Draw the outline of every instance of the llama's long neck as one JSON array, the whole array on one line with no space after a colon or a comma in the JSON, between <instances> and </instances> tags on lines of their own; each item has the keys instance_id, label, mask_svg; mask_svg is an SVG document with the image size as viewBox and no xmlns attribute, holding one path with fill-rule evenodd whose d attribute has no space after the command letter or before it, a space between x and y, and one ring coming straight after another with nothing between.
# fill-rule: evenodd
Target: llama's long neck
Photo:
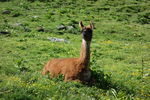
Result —
<instances>
[{"instance_id":1,"label":"llama's long neck","mask_svg":"<svg viewBox=\"0 0 150 100\"><path fill-rule=\"evenodd\" d=\"M86 41L83 39L82 38L82 43L81 47L80 58L81 63L83 63L87 68L89 66L90 58L90 44L91 42L90 41Z\"/></svg>"}]
</instances>

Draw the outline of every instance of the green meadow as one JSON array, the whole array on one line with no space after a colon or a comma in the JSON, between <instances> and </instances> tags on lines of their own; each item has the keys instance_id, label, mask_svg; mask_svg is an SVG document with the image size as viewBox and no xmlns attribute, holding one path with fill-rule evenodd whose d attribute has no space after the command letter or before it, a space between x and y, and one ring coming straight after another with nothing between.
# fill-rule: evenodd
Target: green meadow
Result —
<instances>
[{"instance_id":1,"label":"green meadow","mask_svg":"<svg viewBox=\"0 0 150 100\"><path fill-rule=\"evenodd\" d=\"M150 0L0 0L0 100L149 100L150 98ZM62 58L79 57L82 38L78 23L82 20L84 25L88 25L90 21L94 21L95 28L93 32L93 38L91 46L91 56L90 67L92 71L92 76L95 80L95 81L83 84L76 82L63 82L63 75L53 79L50 79L49 74L43 76L41 73L43 67L47 61L53 58ZM56 41L60 39L64 41Z\"/></svg>"}]
</instances>

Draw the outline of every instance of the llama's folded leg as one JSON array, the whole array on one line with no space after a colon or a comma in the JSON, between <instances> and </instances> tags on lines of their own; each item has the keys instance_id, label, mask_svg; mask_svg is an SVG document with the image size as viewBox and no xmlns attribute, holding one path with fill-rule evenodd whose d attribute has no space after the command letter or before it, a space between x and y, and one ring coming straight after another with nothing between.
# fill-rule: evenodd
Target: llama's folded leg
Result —
<instances>
[{"instance_id":1,"label":"llama's folded leg","mask_svg":"<svg viewBox=\"0 0 150 100\"><path fill-rule=\"evenodd\" d=\"M65 82L73 80L67 75L69 74L66 74L64 80Z\"/></svg>"}]
</instances>

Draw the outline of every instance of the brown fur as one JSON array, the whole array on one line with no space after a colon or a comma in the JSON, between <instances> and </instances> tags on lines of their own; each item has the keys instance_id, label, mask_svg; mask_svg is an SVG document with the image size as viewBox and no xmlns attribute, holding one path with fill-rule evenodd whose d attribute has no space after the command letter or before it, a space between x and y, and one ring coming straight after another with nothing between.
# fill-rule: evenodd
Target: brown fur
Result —
<instances>
[{"instance_id":1,"label":"brown fur","mask_svg":"<svg viewBox=\"0 0 150 100\"><path fill-rule=\"evenodd\" d=\"M91 77L91 71L89 67L90 55L90 43L92 38L92 34L93 24L88 25L90 26L84 27L84 25L82 23L81 21L79 24L82 30L86 32L82 33L83 37L82 41L80 57L78 58L70 58L54 59L51 60L44 66L42 74L44 75L48 72L50 72L51 79L52 78L56 77L60 74L63 74L65 78L64 80L67 81L73 80L78 81L89 81ZM87 30L92 30L90 31L86 31Z\"/></svg>"}]
</instances>

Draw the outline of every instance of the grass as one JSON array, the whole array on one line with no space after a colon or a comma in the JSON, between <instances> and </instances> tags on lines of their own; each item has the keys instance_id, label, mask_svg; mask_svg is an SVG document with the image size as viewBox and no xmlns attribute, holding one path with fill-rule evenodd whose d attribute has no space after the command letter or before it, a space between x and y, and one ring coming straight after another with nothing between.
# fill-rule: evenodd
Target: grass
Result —
<instances>
[{"instance_id":1,"label":"grass","mask_svg":"<svg viewBox=\"0 0 150 100\"><path fill-rule=\"evenodd\" d=\"M150 97L150 73L150 52L150 36L149 34L150 28L149 24L150 20L150 12L149 1L145 0L94 0L83 0L79 1L69 0L51 0L51 2L46 2L49 0L43 2L36 0L2 0L6 2L0 2L0 31L10 32L12 34L0 34L0 99L3 100L58 100L92 100L105 100L109 99L114 100L118 99L121 100L148 100ZM89 24L90 19L94 21L96 29L94 30L91 48L91 62L92 76L96 79L94 83L83 84L75 82L63 82L63 76L50 80L49 75L43 76L41 75L41 71L45 63L51 58L55 58L78 57L80 52L81 40L80 30L77 23L81 20L86 24ZM52 42L46 38L53 37L66 39L69 43L61 42ZM68 26L73 26L74 28L70 30L66 29L62 30L56 28L61 25ZM40 26L45 30L39 33L38 29ZM10 11L10 14L5 14L4 11Z\"/></svg>"}]
</instances>

